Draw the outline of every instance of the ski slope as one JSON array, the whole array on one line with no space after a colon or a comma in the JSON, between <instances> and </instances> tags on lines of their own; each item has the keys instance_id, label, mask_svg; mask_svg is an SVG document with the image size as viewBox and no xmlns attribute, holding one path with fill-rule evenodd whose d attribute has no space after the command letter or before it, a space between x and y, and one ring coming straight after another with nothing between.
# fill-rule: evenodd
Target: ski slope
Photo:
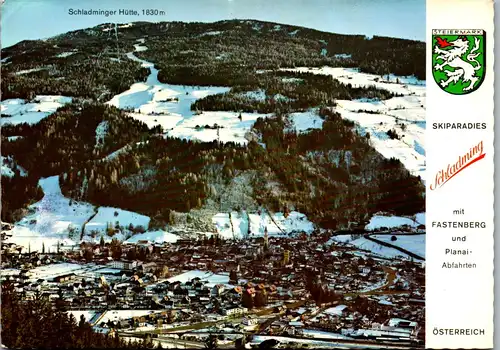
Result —
<instances>
[{"instance_id":1,"label":"ski slope","mask_svg":"<svg viewBox=\"0 0 500 350\"><path fill-rule=\"evenodd\" d=\"M99 242L101 235L107 243L114 238L124 241L126 236L131 236L129 241L149 240L156 243L176 241L177 236L163 231L146 232L133 237L133 232L129 230L131 224L135 229L141 225L143 229L148 230L150 217L133 212L111 207L101 207L97 209L89 203L75 201L63 196L60 189L58 176L39 179L39 185L44 193L44 197L38 202L28 207L28 214L18 222L14 226L10 232L11 236L6 241L22 246L24 250L41 251L44 247L46 252L55 252L58 244L66 246L72 246L80 242L82 230L84 234L83 240ZM118 232L111 236L107 234L106 229L109 223L114 229L117 223L119 227ZM89 237L94 233L98 234L93 238Z\"/></svg>"},{"instance_id":2,"label":"ski slope","mask_svg":"<svg viewBox=\"0 0 500 350\"><path fill-rule=\"evenodd\" d=\"M83 224L94 214L94 206L88 203L73 201L63 196L60 189L58 175L46 178L39 179L39 185L42 189L44 193L44 197L38 202L30 206L28 210L29 214L22 219L16 224L11 232L12 236L7 241L17 244L33 251L41 251L44 244L46 252L50 251L55 252L58 243L66 245L72 245L79 240Z\"/></svg>"},{"instance_id":3,"label":"ski slope","mask_svg":"<svg viewBox=\"0 0 500 350\"><path fill-rule=\"evenodd\" d=\"M223 142L233 142L243 144L248 142L246 135L250 131L258 117L264 117L270 114L246 113L241 113L224 111L211 111L198 113L191 110L191 105L197 100L210 95L219 94L228 92L231 88L214 86L206 87L167 84L161 83L158 79L158 72L153 63L143 60L134 55L134 52L128 52L127 57L132 60L141 63L141 66L150 70L150 74L145 82L135 83L126 91L113 97L107 104L123 109L134 109L129 115L134 118L143 122L151 128L158 125L162 127L166 136L205 142L210 142L216 140ZM147 47L143 45L135 44L135 52L146 51ZM144 39L139 42L144 43Z\"/></svg>"},{"instance_id":4,"label":"ski slope","mask_svg":"<svg viewBox=\"0 0 500 350\"><path fill-rule=\"evenodd\" d=\"M425 220L424 213L419 213L415 218L415 220L406 217L394 216L374 215L370 220L370 221L365 227L366 230L372 230L384 227L389 228L396 228L405 225L415 228L420 225L420 221L423 217L423 224L425 224Z\"/></svg>"}]
</instances>

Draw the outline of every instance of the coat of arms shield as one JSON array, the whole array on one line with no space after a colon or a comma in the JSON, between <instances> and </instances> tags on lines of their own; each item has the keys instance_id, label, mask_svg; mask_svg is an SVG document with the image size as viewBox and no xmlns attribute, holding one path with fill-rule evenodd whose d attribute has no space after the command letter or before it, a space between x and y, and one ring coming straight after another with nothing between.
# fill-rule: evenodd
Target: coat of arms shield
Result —
<instances>
[{"instance_id":1,"label":"coat of arms shield","mask_svg":"<svg viewBox=\"0 0 500 350\"><path fill-rule=\"evenodd\" d=\"M485 58L486 34L484 30L478 29L435 29L432 33L432 70L434 79L441 89L451 94L458 95L462 95L473 92L479 88L484 80L485 72Z\"/></svg>"}]
</instances>

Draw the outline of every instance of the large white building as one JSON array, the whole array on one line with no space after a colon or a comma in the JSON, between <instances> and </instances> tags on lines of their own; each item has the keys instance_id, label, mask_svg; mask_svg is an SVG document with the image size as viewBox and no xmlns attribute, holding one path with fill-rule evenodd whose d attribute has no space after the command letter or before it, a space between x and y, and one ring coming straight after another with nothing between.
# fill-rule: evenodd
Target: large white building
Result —
<instances>
[{"instance_id":1,"label":"large white building","mask_svg":"<svg viewBox=\"0 0 500 350\"><path fill-rule=\"evenodd\" d=\"M134 260L134 261L125 260L121 260L119 261L113 261L108 265L111 267L116 269L125 270L132 270L138 266L139 264L138 262Z\"/></svg>"}]
</instances>

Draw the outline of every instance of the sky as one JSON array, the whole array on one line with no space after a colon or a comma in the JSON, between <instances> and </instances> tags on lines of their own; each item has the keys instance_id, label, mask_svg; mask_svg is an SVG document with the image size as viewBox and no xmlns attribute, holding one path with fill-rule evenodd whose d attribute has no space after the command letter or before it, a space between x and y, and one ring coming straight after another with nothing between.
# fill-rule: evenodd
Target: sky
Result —
<instances>
[{"instance_id":1,"label":"sky","mask_svg":"<svg viewBox=\"0 0 500 350\"><path fill-rule=\"evenodd\" d=\"M140 0L4 0L1 19L1 31L2 47L7 47L23 40L43 39L69 31L91 27L103 23L110 22L125 23L137 21L161 22L160 21L210 22L228 19L254 19L301 26L329 32L347 34L361 34L369 36L377 35L420 40L425 41L425 0ZM148 9L155 9L165 11L165 15L153 16L136 16L115 15L106 17L102 15L82 16L69 15L69 9L116 10L122 9L142 11Z\"/></svg>"}]
</instances>

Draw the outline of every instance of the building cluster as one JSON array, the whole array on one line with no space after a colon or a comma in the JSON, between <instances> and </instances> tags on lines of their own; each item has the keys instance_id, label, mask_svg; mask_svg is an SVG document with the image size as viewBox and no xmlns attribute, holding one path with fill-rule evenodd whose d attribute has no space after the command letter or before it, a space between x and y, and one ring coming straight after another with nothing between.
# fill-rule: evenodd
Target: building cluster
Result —
<instances>
[{"instance_id":1,"label":"building cluster","mask_svg":"<svg viewBox=\"0 0 500 350\"><path fill-rule=\"evenodd\" d=\"M58 308L66 310L92 310L99 316L113 310L151 310L151 314L139 316L130 315L104 322L97 316L92 319L92 325L102 329L171 328L177 325L193 325L203 322L213 323L226 322L236 331L272 335L309 337L316 332L330 332L355 338L379 339L403 332L402 340L422 338L421 326L424 321L425 278L423 265L411 260L385 259L347 244L333 243L323 235L319 234L284 237L269 237L266 233L264 237L242 240L223 240L217 236L195 240L181 239L175 243L153 244L147 241L130 244L115 242L101 244L85 243L78 249L47 253L32 252L24 253L11 251L7 259L2 261L2 279L10 281L26 300L44 295ZM410 320L412 327L401 327L387 324L390 319ZM45 268L68 265L68 269L62 268L53 273L47 272Z\"/></svg>"}]
</instances>

